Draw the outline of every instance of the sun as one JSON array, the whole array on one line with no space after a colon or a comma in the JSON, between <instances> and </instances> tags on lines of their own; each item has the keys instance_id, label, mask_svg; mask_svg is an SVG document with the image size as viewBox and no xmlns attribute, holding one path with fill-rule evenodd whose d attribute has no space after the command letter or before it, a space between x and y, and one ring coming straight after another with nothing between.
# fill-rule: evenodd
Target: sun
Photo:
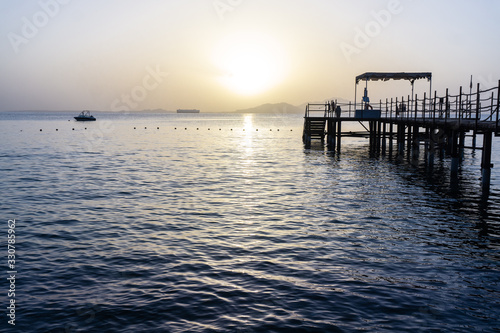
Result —
<instances>
[{"instance_id":1,"label":"sun","mask_svg":"<svg viewBox=\"0 0 500 333\"><path fill-rule=\"evenodd\" d=\"M265 92L282 82L286 75L286 57L281 47L277 43L266 36L261 36L253 34L240 34L242 33L229 36L223 39L217 46L215 50L213 59L219 73L218 81L229 90L242 95L254 95Z\"/></svg>"}]
</instances>

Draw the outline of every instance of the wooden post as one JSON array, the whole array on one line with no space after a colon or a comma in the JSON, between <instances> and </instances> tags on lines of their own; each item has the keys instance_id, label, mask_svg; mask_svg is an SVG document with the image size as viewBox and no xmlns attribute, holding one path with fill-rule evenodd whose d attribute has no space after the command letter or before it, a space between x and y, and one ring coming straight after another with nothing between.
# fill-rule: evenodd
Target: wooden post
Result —
<instances>
[{"instance_id":1,"label":"wooden post","mask_svg":"<svg viewBox=\"0 0 500 333\"><path fill-rule=\"evenodd\" d=\"M426 115L425 117L426 109L426 94L424 91L423 107L423 112L422 110L423 116L423 117L424 123L425 121Z\"/></svg>"},{"instance_id":2,"label":"wooden post","mask_svg":"<svg viewBox=\"0 0 500 333\"><path fill-rule=\"evenodd\" d=\"M477 88L476 105L476 112L475 127L475 131L477 131L477 126L480 119L480 85L481 84L477 83Z\"/></svg>"},{"instance_id":3,"label":"wooden post","mask_svg":"<svg viewBox=\"0 0 500 333\"><path fill-rule=\"evenodd\" d=\"M341 120L338 120L337 123L337 150L339 154L341 150Z\"/></svg>"},{"instance_id":4,"label":"wooden post","mask_svg":"<svg viewBox=\"0 0 500 333\"><path fill-rule=\"evenodd\" d=\"M382 127L383 125L382 134L382 156L385 156L386 154L386 142L387 128L387 124L384 120Z\"/></svg>"},{"instance_id":5,"label":"wooden post","mask_svg":"<svg viewBox=\"0 0 500 333\"><path fill-rule=\"evenodd\" d=\"M328 119L327 132L327 146L328 150L332 151L335 150L336 136L336 121L332 119Z\"/></svg>"},{"instance_id":6,"label":"wooden post","mask_svg":"<svg viewBox=\"0 0 500 333\"><path fill-rule=\"evenodd\" d=\"M311 147L311 143L310 126L310 122L306 117L304 125L303 140L304 146L305 144L306 149L308 149Z\"/></svg>"},{"instance_id":7,"label":"wooden post","mask_svg":"<svg viewBox=\"0 0 500 333\"><path fill-rule=\"evenodd\" d=\"M430 145L429 138L429 128L427 127L425 127L424 142L424 158L426 165L428 161L428 154Z\"/></svg>"},{"instance_id":8,"label":"wooden post","mask_svg":"<svg viewBox=\"0 0 500 333\"><path fill-rule=\"evenodd\" d=\"M407 150L408 156L409 158L412 148L411 150L413 143L412 139L413 137L412 130L412 126L408 124L407 129L407 134L406 141L407 139L406 145L407 143Z\"/></svg>"},{"instance_id":9,"label":"wooden post","mask_svg":"<svg viewBox=\"0 0 500 333\"><path fill-rule=\"evenodd\" d=\"M439 151L439 156L442 160L445 157L447 149L446 149L448 145L448 136L445 130L438 129L441 136L440 135L438 145Z\"/></svg>"},{"instance_id":10,"label":"wooden post","mask_svg":"<svg viewBox=\"0 0 500 333\"><path fill-rule=\"evenodd\" d=\"M389 125L389 157L392 157L393 151L393 137L394 133L393 128L393 122L391 121Z\"/></svg>"},{"instance_id":11,"label":"wooden post","mask_svg":"<svg viewBox=\"0 0 500 333\"><path fill-rule=\"evenodd\" d=\"M414 111L415 113L414 118L416 122L417 117L418 105L418 95L415 95L415 101L414 105L415 109Z\"/></svg>"},{"instance_id":12,"label":"wooden post","mask_svg":"<svg viewBox=\"0 0 500 333\"><path fill-rule=\"evenodd\" d=\"M448 87L446 90L445 108L445 124L447 123L449 110L449 98Z\"/></svg>"},{"instance_id":13,"label":"wooden post","mask_svg":"<svg viewBox=\"0 0 500 333\"><path fill-rule=\"evenodd\" d=\"M429 130L429 134L428 138L429 146L427 152L427 158L429 169L432 169L434 165L435 155L436 144L435 139L435 128L430 128Z\"/></svg>"},{"instance_id":14,"label":"wooden post","mask_svg":"<svg viewBox=\"0 0 500 333\"><path fill-rule=\"evenodd\" d=\"M414 125L413 129L412 146L412 159L414 160L418 160L419 156L419 137L418 139L419 131L419 127L418 125Z\"/></svg>"},{"instance_id":15,"label":"wooden post","mask_svg":"<svg viewBox=\"0 0 500 333\"><path fill-rule=\"evenodd\" d=\"M498 133L499 131L499 122L500 104L500 80L498 81L497 96L496 113L496 120L495 133Z\"/></svg>"},{"instance_id":16,"label":"wooden post","mask_svg":"<svg viewBox=\"0 0 500 333\"><path fill-rule=\"evenodd\" d=\"M492 92L491 95L491 105L490 107L491 111L490 115L491 113L491 120L493 120L493 116L494 104L494 92Z\"/></svg>"},{"instance_id":17,"label":"wooden post","mask_svg":"<svg viewBox=\"0 0 500 333\"><path fill-rule=\"evenodd\" d=\"M481 166L482 170L482 188L484 192L489 192L490 185L491 179L491 169L493 166L491 163L492 139L492 132L488 131L483 134L483 143L482 162Z\"/></svg>"},{"instance_id":18,"label":"wooden post","mask_svg":"<svg viewBox=\"0 0 500 333\"><path fill-rule=\"evenodd\" d=\"M375 141L377 145L376 149L377 151L377 155L380 154L380 150L382 137L382 122L381 120L377 120L376 122L375 120L376 129L375 134L376 132L376 141Z\"/></svg>"},{"instance_id":19,"label":"wooden post","mask_svg":"<svg viewBox=\"0 0 500 333\"><path fill-rule=\"evenodd\" d=\"M454 131L448 130L446 132L446 154L450 156L453 154L453 139Z\"/></svg>"},{"instance_id":20,"label":"wooden post","mask_svg":"<svg viewBox=\"0 0 500 333\"><path fill-rule=\"evenodd\" d=\"M407 106L406 105L407 113L407 119L408 121L411 117L411 113L410 115L411 112L410 105L411 107L410 102L410 95L408 95Z\"/></svg>"},{"instance_id":21,"label":"wooden post","mask_svg":"<svg viewBox=\"0 0 500 333\"><path fill-rule=\"evenodd\" d=\"M458 137L458 132L454 129L450 134L449 139L450 139L451 161L451 177L455 179L458 175L459 165L459 158Z\"/></svg>"},{"instance_id":22,"label":"wooden post","mask_svg":"<svg viewBox=\"0 0 500 333\"><path fill-rule=\"evenodd\" d=\"M391 100L390 113L390 119L392 122L393 118L393 99L391 96ZM500 80L499 83L500 85ZM396 108L397 110L397 105ZM499 90L500 92L500 89Z\"/></svg>"},{"instance_id":23,"label":"wooden post","mask_svg":"<svg viewBox=\"0 0 500 333\"><path fill-rule=\"evenodd\" d=\"M435 124L436 118L436 105L437 95L437 91L435 91L433 105L433 124Z\"/></svg>"},{"instance_id":24,"label":"wooden post","mask_svg":"<svg viewBox=\"0 0 500 333\"><path fill-rule=\"evenodd\" d=\"M460 161L463 161L465 156L465 136L466 134L464 130L460 131L459 144L459 155Z\"/></svg>"},{"instance_id":25,"label":"wooden post","mask_svg":"<svg viewBox=\"0 0 500 333\"><path fill-rule=\"evenodd\" d=\"M462 111L462 86L460 86L459 102L458 111L458 122L459 126L461 125Z\"/></svg>"},{"instance_id":26,"label":"wooden post","mask_svg":"<svg viewBox=\"0 0 500 333\"><path fill-rule=\"evenodd\" d=\"M373 121L370 120L368 123L369 135L369 148L370 156L373 156L374 152L374 134L373 136L374 128Z\"/></svg>"},{"instance_id":27,"label":"wooden post","mask_svg":"<svg viewBox=\"0 0 500 333\"><path fill-rule=\"evenodd\" d=\"M397 126L397 139L398 151L398 155L403 156L404 154L404 150L405 144L404 139L405 141L405 125L401 122L399 122Z\"/></svg>"}]
</instances>

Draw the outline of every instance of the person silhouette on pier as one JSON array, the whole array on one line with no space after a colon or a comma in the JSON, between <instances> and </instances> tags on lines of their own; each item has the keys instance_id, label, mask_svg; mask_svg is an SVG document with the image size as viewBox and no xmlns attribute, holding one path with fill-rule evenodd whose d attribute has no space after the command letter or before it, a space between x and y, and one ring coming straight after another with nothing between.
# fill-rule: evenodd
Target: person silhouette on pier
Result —
<instances>
[{"instance_id":1,"label":"person silhouette on pier","mask_svg":"<svg viewBox=\"0 0 500 333\"><path fill-rule=\"evenodd\" d=\"M341 108L338 104L335 109L336 117L339 118L341 117Z\"/></svg>"}]
</instances>

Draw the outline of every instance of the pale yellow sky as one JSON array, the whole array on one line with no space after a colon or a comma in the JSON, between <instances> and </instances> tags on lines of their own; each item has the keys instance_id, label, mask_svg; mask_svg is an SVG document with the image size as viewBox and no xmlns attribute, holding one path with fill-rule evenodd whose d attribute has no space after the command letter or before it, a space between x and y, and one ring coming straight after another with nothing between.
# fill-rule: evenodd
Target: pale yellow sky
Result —
<instances>
[{"instance_id":1,"label":"pale yellow sky","mask_svg":"<svg viewBox=\"0 0 500 333\"><path fill-rule=\"evenodd\" d=\"M207 112L222 112L251 107L266 103L286 102L294 105L336 97L354 100L354 76L367 71L433 71L433 87L439 91L447 88L458 90L460 84L468 88L470 75L484 86L496 86L500 73L496 62L499 57L500 3L493 1L443 1L379 0L347 1L315 0L311 1L209 0L168 1L152 0L134 1L114 0L41 0L37 1L1 1L0 6L0 60L2 64L2 75L0 79L0 110L123 110L197 108ZM370 85L371 100L410 94L407 81L387 84L375 83ZM418 94L428 90L428 82L418 82L415 87Z\"/></svg>"}]
</instances>

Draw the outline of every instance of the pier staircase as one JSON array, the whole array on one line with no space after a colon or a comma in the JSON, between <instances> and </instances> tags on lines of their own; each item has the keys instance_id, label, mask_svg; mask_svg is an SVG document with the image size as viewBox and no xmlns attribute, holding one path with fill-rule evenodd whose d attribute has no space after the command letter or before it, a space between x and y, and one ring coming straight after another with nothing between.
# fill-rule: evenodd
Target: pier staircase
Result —
<instances>
[{"instance_id":1,"label":"pier staircase","mask_svg":"<svg viewBox=\"0 0 500 333\"><path fill-rule=\"evenodd\" d=\"M309 138L309 140L319 140L324 141L325 133L326 119L324 118L306 118L305 120L303 137L305 138Z\"/></svg>"},{"instance_id":2,"label":"pier staircase","mask_svg":"<svg viewBox=\"0 0 500 333\"><path fill-rule=\"evenodd\" d=\"M329 104L308 104L306 108L304 120L303 135L303 143L310 142L313 140L320 140L323 144L325 139L327 118L329 114L330 110Z\"/></svg>"}]
</instances>

